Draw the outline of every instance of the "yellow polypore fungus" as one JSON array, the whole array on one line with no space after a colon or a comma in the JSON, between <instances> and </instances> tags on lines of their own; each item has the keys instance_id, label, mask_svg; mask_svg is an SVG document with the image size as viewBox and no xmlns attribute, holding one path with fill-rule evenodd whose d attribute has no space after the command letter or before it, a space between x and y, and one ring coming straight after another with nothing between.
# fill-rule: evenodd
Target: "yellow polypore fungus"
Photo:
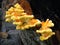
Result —
<instances>
[{"instance_id":1,"label":"yellow polypore fungus","mask_svg":"<svg viewBox=\"0 0 60 45\"><path fill-rule=\"evenodd\" d=\"M46 22L42 21L41 25L43 26L40 28L44 28L53 27L54 25L51 20L47 19Z\"/></svg>"},{"instance_id":2,"label":"yellow polypore fungus","mask_svg":"<svg viewBox=\"0 0 60 45\"><path fill-rule=\"evenodd\" d=\"M41 34L40 39L40 40L44 41L42 40L47 40L48 39L53 35L55 34L50 27L53 27L54 25L51 20L47 19L46 22L41 22L41 27L38 31L37 29L36 32Z\"/></svg>"},{"instance_id":3,"label":"yellow polypore fungus","mask_svg":"<svg viewBox=\"0 0 60 45\"><path fill-rule=\"evenodd\" d=\"M43 41L49 39L52 35L56 35L55 34L54 32L44 32L46 33L42 33L41 37L40 35L40 40Z\"/></svg>"},{"instance_id":4,"label":"yellow polypore fungus","mask_svg":"<svg viewBox=\"0 0 60 45\"><path fill-rule=\"evenodd\" d=\"M53 35L55 34L50 27L53 27L54 26L54 22L53 24L52 21L48 19L47 18L46 22L42 21L42 22L39 20L34 18L34 15L28 15L21 6L21 5L17 3L12 7L11 7L6 11L5 20L7 22L12 22L15 26L16 24L16 29L18 30L22 30L29 29L31 27L35 27L36 25L40 25L41 23L41 27L38 31L37 29L36 32L41 34L40 39L40 40L44 41L42 40L47 40L48 39Z\"/></svg>"},{"instance_id":5,"label":"yellow polypore fungus","mask_svg":"<svg viewBox=\"0 0 60 45\"><path fill-rule=\"evenodd\" d=\"M42 22L39 21L41 20L35 19L31 19L28 23L28 24L30 27L34 27Z\"/></svg>"},{"instance_id":6,"label":"yellow polypore fungus","mask_svg":"<svg viewBox=\"0 0 60 45\"><path fill-rule=\"evenodd\" d=\"M6 22L8 22L12 21L13 24L16 25L16 29L21 29L19 30L27 29L31 27L33 27L37 25L38 24L40 24L40 21L38 19L34 19L34 16L33 15L29 15L26 13L25 13L23 8L17 3L14 5L14 7L9 8L7 12L6 10L6 16L5 14ZM17 22L17 20L18 20L18 21Z\"/></svg>"},{"instance_id":7,"label":"yellow polypore fungus","mask_svg":"<svg viewBox=\"0 0 60 45\"><path fill-rule=\"evenodd\" d=\"M15 8L24 10L19 3L16 3L14 6Z\"/></svg>"},{"instance_id":8,"label":"yellow polypore fungus","mask_svg":"<svg viewBox=\"0 0 60 45\"><path fill-rule=\"evenodd\" d=\"M20 29L24 30L25 29L29 29L30 27L34 27L38 24L40 24L40 21L37 19L32 19L26 22L22 22L22 24L21 25L17 25L16 29Z\"/></svg>"}]
</instances>

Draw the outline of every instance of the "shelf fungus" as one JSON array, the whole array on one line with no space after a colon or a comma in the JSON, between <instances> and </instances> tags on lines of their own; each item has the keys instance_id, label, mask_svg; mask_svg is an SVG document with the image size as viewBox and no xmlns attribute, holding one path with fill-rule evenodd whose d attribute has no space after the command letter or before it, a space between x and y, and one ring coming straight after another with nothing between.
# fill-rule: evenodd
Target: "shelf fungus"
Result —
<instances>
[{"instance_id":1,"label":"shelf fungus","mask_svg":"<svg viewBox=\"0 0 60 45\"><path fill-rule=\"evenodd\" d=\"M34 19L34 15L30 15L23 11L25 10L19 5L21 4L16 3L14 6L14 7L9 8L7 12L6 10L6 16L5 14L6 22L8 22L12 21L13 24L16 25L16 29L21 29L22 30L27 29L31 27L33 27L40 23L41 22L37 19Z\"/></svg>"},{"instance_id":2,"label":"shelf fungus","mask_svg":"<svg viewBox=\"0 0 60 45\"><path fill-rule=\"evenodd\" d=\"M55 35L55 31L54 33L50 27L53 27L54 25L51 20L47 19L46 22L41 22L41 27L38 31L37 29L36 32L41 34L40 39L40 40L44 41L42 40L47 40L48 39L53 35Z\"/></svg>"},{"instance_id":3,"label":"shelf fungus","mask_svg":"<svg viewBox=\"0 0 60 45\"><path fill-rule=\"evenodd\" d=\"M27 21L23 22L22 23L21 25L17 25L16 28L17 29L21 29L22 30L31 28L29 27L34 27L38 24L40 24L40 21L37 19L32 19L30 20L26 22Z\"/></svg>"},{"instance_id":4,"label":"shelf fungus","mask_svg":"<svg viewBox=\"0 0 60 45\"><path fill-rule=\"evenodd\" d=\"M19 17L22 16L24 13L25 15L24 10L18 3L16 4L12 7L9 8L6 12L5 19L6 17L7 22L9 22L8 18L9 20L10 18L10 22L11 21L21 18Z\"/></svg>"},{"instance_id":5,"label":"shelf fungus","mask_svg":"<svg viewBox=\"0 0 60 45\"><path fill-rule=\"evenodd\" d=\"M37 25L41 25L40 29L38 30L36 30L36 32L41 34L40 39L40 40L44 41L42 40L47 40L48 39L53 35L55 34L50 27L53 27L54 26L54 22L53 24L52 21L48 19L47 18L46 22L42 21L42 23L39 19L35 19L34 16L35 15L30 15L26 13L22 7L21 8L20 4L16 3L13 7L11 7L6 11L5 20L7 22L12 22L15 26L16 24L16 29L19 30L24 30L28 29L32 27L35 27Z\"/></svg>"}]
</instances>

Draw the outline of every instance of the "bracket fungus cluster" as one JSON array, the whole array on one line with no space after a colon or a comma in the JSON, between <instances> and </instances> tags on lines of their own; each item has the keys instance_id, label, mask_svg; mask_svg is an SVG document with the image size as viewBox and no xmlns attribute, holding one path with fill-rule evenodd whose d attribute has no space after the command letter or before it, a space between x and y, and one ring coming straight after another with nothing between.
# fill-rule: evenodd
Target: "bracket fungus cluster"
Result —
<instances>
[{"instance_id":1,"label":"bracket fungus cluster","mask_svg":"<svg viewBox=\"0 0 60 45\"><path fill-rule=\"evenodd\" d=\"M35 27L36 25L40 25L41 23L41 26L39 30L36 30L36 32L41 34L40 39L41 40L43 41L44 40L50 39L48 38L55 34L50 27L53 27L54 26L54 22L53 24L52 21L48 19L47 18L46 22L42 21L42 23L39 19L35 19L34 16L35 15L28 15L20 5L21 4L16 3L13 7L11 7L6 11L5 20L6 22L10 22L14 24L15 26L16 24L16 29L18 30L22 30L29 29L31 27Z\"/></svg>"},{"instance_id":2,"label":"bracket fungus cluster","mask_svg":"<svg viewBox=\"0 0 60 45\"><path fill-rule=\"evenodd\" d=\"M42 40L46 40L50 37L56 33L52 32L52 29L49 27L53 27L54 25L51 20L47 19L46 22L42 21L41 23L41 27L38 31L37 29L36 32L41 34L40 39L40 40L44 41Z\"/></svg>"},{"instance_id":3,"label":"bracket fungus cluster","mask_svg":"<svg viewBox=\"0 0 60 45\"><path fill-rule=\"evenodd\" d=\"M6 17L6 22L12 22L15 26L16 24L16 29L22 29L20 30L29 29L27 28L32 27L40 23L41 22L37 19L36 18L35 20L33 15L28 15L21 6L17 3L17 4L14 5L14 7L9 8L8 11L6 11L5 19Z\"/></svg>"}]
</instances>

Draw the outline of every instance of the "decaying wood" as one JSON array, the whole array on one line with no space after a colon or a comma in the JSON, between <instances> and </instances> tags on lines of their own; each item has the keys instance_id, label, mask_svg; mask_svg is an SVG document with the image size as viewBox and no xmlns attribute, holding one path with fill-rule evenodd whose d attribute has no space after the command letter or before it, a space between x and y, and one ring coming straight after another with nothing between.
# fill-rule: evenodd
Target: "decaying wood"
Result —
<instances>
[{"instance_id":1,"label":"decaying wood","mask_svg":"<svg viewBox=\"0 0 60 45\"><path fill-rule=\"evenodd\" d=\"M28 1L26 0L20 0L19 2L22 7L23 7L27 14L32 14L32 10Z\"/></svg>"},{"instance_id":2,"label":"decaying wood","mask_svg":"<svg viewBox=\"0 0 60 45\"><path fill-rule=\"evenodd\" d=\"M56 36L59 42L60 42L60 34L59 36L60 32L60 31L57 30L56 32Z\"/></svg>"},{"instance_id":3,"label":"decaying wood","mask_svg":"<svg viewBox=\"0 0 60 45\"><path fill-rule=\"evenodd\" d=\"M19 3L25 11L27 14L32 14L32 10L28 1L26 0L3 0L2 5L3 10L4 8L7 9L17 3Z\"/></svg>"}]
</instances>

